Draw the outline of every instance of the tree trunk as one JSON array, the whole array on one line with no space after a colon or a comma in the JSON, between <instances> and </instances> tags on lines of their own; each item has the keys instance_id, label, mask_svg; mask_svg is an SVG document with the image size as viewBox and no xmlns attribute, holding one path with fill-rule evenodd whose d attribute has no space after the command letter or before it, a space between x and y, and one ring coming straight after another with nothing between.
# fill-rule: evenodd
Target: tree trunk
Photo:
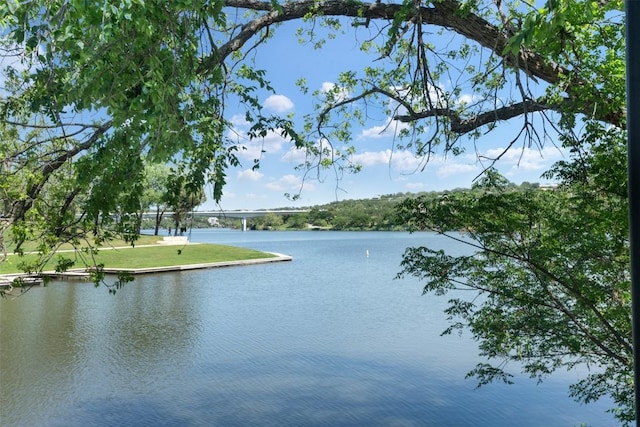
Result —
<instances>
[{"instance_id":1,"label":"tree trunk","mask_svg":"<svg viewBox=\"0 0 640 427\"><path fill-rule=\"evenodd\" d=\"M178 236L180 223L180 216L174 214L174 222L175 220L174 227L174 236Z\"/></svg>"},{"instance_id":2,"label":"tree trunk","mask_svg":"<svg viewBox=\"0 0 640 427\"><path fill-rule=\"evenodd\" d=\"M155 228L154 235L156 235L156 237L159 233L160 224L163 216L163 210L162 212L158 206L156 210L155 224Z\"/></svg>"}]
</instances>

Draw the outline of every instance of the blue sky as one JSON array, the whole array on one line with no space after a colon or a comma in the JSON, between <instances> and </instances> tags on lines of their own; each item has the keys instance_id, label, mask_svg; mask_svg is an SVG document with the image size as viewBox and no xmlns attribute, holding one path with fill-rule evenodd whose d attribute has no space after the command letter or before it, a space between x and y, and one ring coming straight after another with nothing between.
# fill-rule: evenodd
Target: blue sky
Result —
<instances>
[{"instance_id":1,"label":"blue sky","mask_svg":"<svg viewBox=\"0 0 640 427\"><path fill-rule=\"evenodd\" d=\"M314 174L303 180L303 172L295 169L305 155L276 133L272 133L262 140L250 140L245 136L249 125L244 121L245 113L238 105L227 104L227 116L234 125L228 136L247 148L239 153L242 166L228 171L227 183L220 205L214 204L209 190L209 199L200 209L226 210L289 207L303 207L328 203L337 200L370 198L385 194L440 190L468 187L483 169L476 152L491 157L499 154L520 128L521 119L501 123L498 129L477 141L466 141L467 153L456 157L436 155L421 172L422 163L409 152L393 149L393 135L394 123L387 127L389 120L381 109L368 111L370 118L365 126L354 130L354 142L357 152L352 159L363 166L361 173L343 176L338 183L331 170L324 172L319 181ZM376 58L360 51L360 43L370 37L375 28L373 22L370 30L361 27L356 32L347 24L348 33L327 41L323 48L315 51L309 44L301 45L295 32L302 23L293 21L274 29L274 37L265 44L252 51L258 68L264 69L277 93L262 92L260 100L266 113L292 114L298 118L313 112L314 100L310 94L303 95L295 83L300 78L305 78L310 91L331 88L340 72L352 69L361 70ZM562 153L549 140L543 148L517 146L503 156L496 166L507 178L516 183L524 181L546 183L539 176L562 157ZM432 35L436 42L444 44L456 43L450 36ZM260 170L252 171L253 159L260 155L262 149ZM285 193L295 194L301 191L300 199L293 201L285 197ZM5 58L0 61L1 66L13 65ZM470 94L462 93L461 98L472 99ZM321 37L325 30L318 28Z\"/></svg>"},{"instance_id":2,"label":"blue sky","mask_svg":"<svg viewBox=\"0 0 640 427\"><path fill-rule=\"evenodd\" d=\"M218 207L210 200L200 209L252 209L313 206L338 200L368 198L384 194L452 189L460 187L469 187L484 167L477 159L476 150L488 157L499 154L520 128L521 120L516 118L512 123L503 122L497 130L475 142L467 141L468 154L432 158L422 172L416 170L421 164L410 152L393 150L393 134L390 130L380 133L389 120L381 111L354 133L357 152L354 159L364 167L359 174L345 175L338 184L330 170L325 173L321 182L311 177L305 180L299 201L290 201L283 194L299 192L304 174L294 169L303 154L293 149L291 144L274 133L259 141L249 141L246 136L247 125L244 121L244 111L239 110L236 115L230 114L235 128L230 135L247 148L239 154L243 167L230 170L221 203ZM367 35L360 32L354 37L353 32L328 41L322 49L314 50L311 46L298 44L295 32L300 23L291 23L275 28L275 37L255 51L257 67L267 70L267 76L276 90L276 94L264 93L261 101L266 113L293 113L297 118L312 112L313 99L310 94L302 95L294 82L304 76L311 91L329 87L335 82L339 72L351 69L361 69L372 62L373 57L360 52L359 44ZM543 148L523 147L521 143L507 153L496 166L509 179L518 184L523 181L548 183L539 176L564 155L549 140ZM259 171L251 171L252 161L260 149L264 150ZM234 106L227 106L229 112Z\"/></svg>"}]
</instances>

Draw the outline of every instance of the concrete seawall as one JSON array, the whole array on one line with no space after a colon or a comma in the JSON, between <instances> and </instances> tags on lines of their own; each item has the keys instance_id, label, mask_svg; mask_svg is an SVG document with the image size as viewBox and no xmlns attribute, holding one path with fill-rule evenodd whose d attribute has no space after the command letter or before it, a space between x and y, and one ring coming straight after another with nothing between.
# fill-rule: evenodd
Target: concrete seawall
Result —
<instances>
[{"instance_id":1,"label":"concrete seawall","mask_svg":"<svg viewBox=\"0 0 640 427\"><path fill-rule=\"evenodd\" d=\"M121 272L126 272L134 275L184 271L194 270L253 265L278 262L292 261L292 256L270 252L275 257L230 261L226 261L207 263L141 268L104 268L103 271L107 274L117 274ZM55 279L78 280L87 280L90 274L84 269L72 269L63 273L57 273L53 271L47 271L36 275L20 274L10 274L0 275L0 286L9 286L14 284L14 281L22 281L29 286L42 284L42 277L50 277Z\"/></svg>"},{"instance_id":2,"label":"concrete seawall","mask_svg":"<svg viewBox=\"0 0 640 427\"><path fill-rule=\"evenodd\" d=\"M252 259L248 260L226 261L210 263L189 264L185 265L167 266L143 268L130 268L126 269L112 268L104 268L103 271L108 274L116 274L119 272L127 272L133 274L148 274L166 272L184 271L200 269L206 269L227 267L240 266L244 266L277 262L292 261L293 257L284 254L272 253L275 257Z\"/></svg>"}]
</instances>

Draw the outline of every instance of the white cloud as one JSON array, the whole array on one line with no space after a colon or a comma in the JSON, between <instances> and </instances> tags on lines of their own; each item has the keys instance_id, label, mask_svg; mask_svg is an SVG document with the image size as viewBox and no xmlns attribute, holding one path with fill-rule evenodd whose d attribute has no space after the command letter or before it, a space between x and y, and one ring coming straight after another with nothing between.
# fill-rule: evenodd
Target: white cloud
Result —
<instances>
[{"instance_id":1,"label":"white cloud","mask_svg":"<svg viewBox=\"0 0 640 427\"><path fill-rule=\"evenodd\" d=\"M424 163L424 160L415 156L411 151L396 151L394 152L389 149L386 150L375 152L366 152L355 154L353 157L353 161L365 167L379 165L389 165L399 172L407 173L414 172L420 165Z\"/></svg>"},{"instance_id":2,"label":"white cloud","mask_svg":"<svg viewBox=\"0 0 640 427\"><path fill-rule=\"evenodd\" d=\"M258 181L264 177L264 174L259 172L260 171L249 169L246 170L238 171L237 176L239 180L244 181Z\"/></svg>"},{"instance_id":3,"label":"white cloud","mask_svg":"<svg viewBox=\"0 0 640 427\"><path fill-rule=\"evenodd\" d=\"M507 176L514 177L521 176L529 172L543 171L548 169L556 161L562 157L562 152L554 147L546 147L540 150L532 148L516 149L511 149L504 153L494 166ZM435 173L440 178L445 178L467 176L474 178L477 174L481 173L484 168L490 166L490 160L478 161L475 155L468 154L460 157L453 157L445 158L441 156L436 156L430 160L430 164L436 168ZM493 159L503 153L503 148L487 149L482 155L488 159Z\"/></svg>"},{"instance_id":4,"label":"white cloud","mask_svg":"<svg viewBox=\"0 0 640 427\"><path fill-rule=\"evenodd\" d=\"M463 94L458 98L457 103L459 105L464 105L468 106L476 102L477 101L477 97L475 95L471 94Z\"/></svg>"},{"instance_id":5,"label":"white cloud","mask_svg":"<svg viewBox=\"0 0 640 427\"><path fill-rule=\"evenodd\" d=\"M24 56L24 44L21 46L17 45L5 35L0 38L0 94L3 95L8 94L6 86L8 77L6 73L6 69L9 68L13 69L17 74L27 70L36 64L29 61L27 57Z\"/></svg>"},{"instance_id":6,"label":"white cloud","mask_svg":"<svg viewBox=\"0 0 640 427\"><path fill-rule=\"evenodd\" d=\"M281 158L281 160L297 164L300 164L306 161L310 161L317 160L318 155L313 152L309 153L309 151L305 148L297 148L292 145L287 153L284 154ZM321 150L322 152L321 156L324 158L332 156L334 151L333 146L323 139L315 143L315 150Z\"/></svg>"},{"instance_id":7,"label":"white cloud","mask_svg":"<svg viewBox=\"0 0 640 427\"><path fill-rule=\"evenodd\" d=\"M374 126L367 129L363 129L361 133L361 137L366 138L381 138L387 136L389 133L389 126L381 125L379 126Z\"/></svg>"},{"instance_id":8,"label":"white cloud","mask_svg":"<svg viewBox=\"0 0 640 427\"><path fill-rule=\"evenodd\" d=\"M333 103L339 102L344 100L349 97L349 92L347 89L339 87L333 82L323 82L321 86L321 91L325 93L328 100L329 100Z\"/></svg>"},{"instance_id":9,"label":"white cloud","mask_svg":"<svg viewBox=\"0 0 640 427\"><path fill-rule=\"evenodd\" d=\"M468 103L466 104L473 102L474 98L475 97L471 94L464 94L460 96L458 100L461 103Z\"/></svg>"},{"instance_id":10,"label":"white cloud","mask_svg":"<svg viewBox=\"0 0 640 427\"><path fill-rule=\"evenodd\" d=\"M442 84L434 85L430 83L427 83L427 95L430 103L437 107L447 107L448 105L445 88ZM419 103L417 104L426 104L426 101L421 94L410 94L409 88L403 87L395 86L390 88L399 98L410 104ZM390 105L398 105L394 100ZM401 108L402 113L407 111L403 108ZM423 107L426 108L426 105Z\"/></svg>"},{"instance_id":11,"label":"white cloud","mask_svg":"<svg viewBox=\"0 0 640 427\"><path fill-rule=\"evenodd\" d=\"M400 151L392 151L389 149L383 151L358 153L353 156L353 160L364 167L370 167L380 165L389 165L395 170L401 173L410 173L419 172L426 165L427 169L435 170L436 174L440 177L446 177L457 174L470 173L478 173L482 170L475 162L475 157L471 158L473 163L464 163L450 159L435 155L428 159L420 157L416 157L414 153L406 150Z\"/></svg>"},{"instance_id":12,"label":"white cloud","mask_svg":"<svg viewBox=\"0 0 640 427\"><path fill-rule=\"evenodd\" d=\"M283 95L270 95L263 103L264 108L280 113L286 112L292 110L295 104L287 97Z\"/></svg>"},{"instance_id":13,"label":"white cloud","mask_svg":"<svg viewBox=\"0 0 640 427\"><path fill-rule=\"evenodd\" d=\"M288 143L288 140L281 136L278 130L274 131L268 131L266 137L251 140L245 131L236 128L229 130L227 137L236 142L239 146L238 157L251 160L260 158L264 155L271 154L275 154L281 151L284 144Z\"/></svg>"},{"instance_id":14,"label":"white cloud","mask_svg":"<svg viewBox=\"0 0 640 427\"><path fill-rule=\"evenodd\" d=\"M270 190L277 191L295 191L299 190L301 186L303 181L300 177L293 175L289 174L283 176L277 180L270 182L266 184L266 188ZM306 184L304 188L307 188Z\"/></svg>"},{"instance_id":15,"label":"white cloud","mask_svg":"<svg viewBox=\"0 0 640 427\"><path fill-rule=\"evenodd\" d=\"M237 198L237 194L234 192L230 190L228 190L228 186L224 188L223 197L224 200L235 199ZM207 202L209 201L208 199Z\"/></svg>"},{"instance_id":16,"label":"white cloud","mask_svg":"<svg viewBox=\"0 0 640 427\"><path fill-rule=\"evenodd\" d=\"M414 182L410 183L407 183L405 186L406 189L412 191L418 191L422 190L426 187L424 183L420 182Z\"/></svg>"},{"instance_id":17,"label":"white cloud","mask_svg":"<svg viewBox=\"0 0 640 427\"><path fill-rule=\"evenodd\" d=\"M389 119L386 125L374 126L370 128L363 129L359 137L365 139L365 138L372 139L389 137L393 136L403 129L408 128L408 124L396 121Z\"/></svg>"},{"instance_id":18,"label":"white cloud","mask_svg":"<svg viewBox=\"0 0 640 427\"><path fill-rule=\"evenodd\" d=\"M384 151L372 152L368 152L358 153L353 156L353 160L357 163L362 165L366 167L384 164L388 164L391 158L391 150L386 150Z\"/></svg>"},{"instance_id":19,"label":"white cloud","mask_svg":"<svg viewBox=\"0 0 640 427\"><path fill-rule=\"evenodd\" d=\"M439 177L446 177L468 173L472 172L474 173L478 173L482 170L476 165L456 162L443 162L436 172Z\"/></svg>"},{"instance_id":20,"label":"white cloud","mask_svg":"<svg viewBox=\"0 0 640 427\"><path fill-rule=\"evenodd\" d=\"M511 166L512 170L519 169L527 171L544 170L548 169L553 163L563 157L563 153L556 147L545 147L541 149L525 147L521 149L510 149L499 158L497 165L498 167L502 165L507 166ZM489 159L493 159L498 157L504 152L504 148L496 148L485 151L482 155Z\"/></svg>"},{"instance_id":21,"label":"white cloud","mask_svg":"<svg viewBox=\"0 0 640 427\"><path fill-rule=\"evenodd\" d=\"M290 162L296 164L300 164L305 161L307 157L307 153L305 149L301 149L294 146L292 146L281 158L282 161Z\"/></svg>"},{"instance_id":22,"label":"white cloud","mask_svg":"<svg viewBox=\"0 0 640 427\"><path fill-rule=\"evenodd\" d=\"M246 115L242 114L237 113L239 114L235 114L230 118L230 122L235 126L240 127L244 127L249 125L249 122L246 121Z\"/></svg>"},{"instance_id":23,"label":"white cloud","mask_svg":"<svg viewBox=\"0 0 640 427\"><path fill-rule=\"evenodd\" d=\"M289 142L280 134L280 130L275 130L273 131L268 131L266 136L262 140L263 149L268 153L276 153L281 151L283 144Z\"/></svg>"},{"instance_id":24,"label":"white cloud","mask_svg":"<svg viewBox=\"0 0 640 427\"><path fill-rule=\"evenodd\" d=\"M332 90L335 86L335 83L329 82L323 82L321 86L321 90L324 92L328 92Z\"/></svg>"},{"instance_id":25,"label":"white cloud","mask_svg":"<svg viewBox=\"0 0 640 427\"><path fill-rule=\"evenodd\" d=\"M260 194L251 192L250 193L246 193L244 196L245 199L260 200L266 200L267 198L268 197L264 194Z\"/></svg>"}]
</instances>

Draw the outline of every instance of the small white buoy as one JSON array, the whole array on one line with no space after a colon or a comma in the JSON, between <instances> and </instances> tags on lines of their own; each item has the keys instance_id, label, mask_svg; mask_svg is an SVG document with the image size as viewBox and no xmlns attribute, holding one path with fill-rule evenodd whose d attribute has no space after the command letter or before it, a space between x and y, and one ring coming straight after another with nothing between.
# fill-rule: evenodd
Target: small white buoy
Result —
<instances>
[{"instance_id":1,"label":"small white buoy","mask_svg":"<svg viewBox=\"0 0 640 427\"><path fill-rule=\"evenodd\" d=\"M367 248L366 252L366 256L368 259L369 255L369 251Z\"/></svg>"}]
</instances>

